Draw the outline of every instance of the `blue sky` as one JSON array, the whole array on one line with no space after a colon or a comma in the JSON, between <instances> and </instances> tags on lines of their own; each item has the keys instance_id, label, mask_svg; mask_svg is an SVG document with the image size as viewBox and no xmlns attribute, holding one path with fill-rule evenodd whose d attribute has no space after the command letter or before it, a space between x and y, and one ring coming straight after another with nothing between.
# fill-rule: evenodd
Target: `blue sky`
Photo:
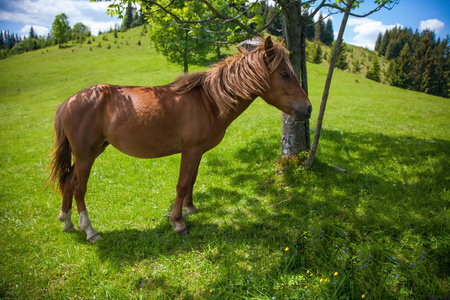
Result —
<instances>
[{"instance_id":1,"label":"blue sky","mask_svg":"<svg viewBox=\"0 0 450 300\"><path fill-rule=\"evenodd\" d=\"M383 9L365 18L358 18L350 17L344 35L344 42L368 48L372 50L379 32L384 33L386 29L391 29L396 25L408 28L423 30L427 28L435 31L437 37L445 38L450 32L450 0L400 0L398 5L394 6L392 10ZM375 7L374 2L366 0L355 13L362 14L369 12ZM336 37L342 20L342 14L337 15L332 15L335 34Z\"/></svg>"},{"instance_id":2,"label":"blue sky","mask_svg":"<svg viewBox=\"0 0 450 300\"><path fill-rule=\"evenodd\" d=\"M89 27L95 36L99 30L103 31L113 27L115 23L120 24L121 20L106 15L108 2L92 3L87 0L0 0L0 30L8 30L23 36L28 35L31 26L40 35L46 35L49 31L56 15L63 12L67 14L71 25L81 22ZM400 0L400 3L391 10L384 9L365 18L350 18L344 36L344 42L372 49L379 33L398 25L398 26L422 29L426 28L433 29L438 37L444 38L450 34L450 0ZM365 13L374 8L374 0L366 0L356 13ZM342 18L342 14L335 14L331 16L336 37ZM326 9L322 13L327 14Z\"/></svg>"}]
</instances>

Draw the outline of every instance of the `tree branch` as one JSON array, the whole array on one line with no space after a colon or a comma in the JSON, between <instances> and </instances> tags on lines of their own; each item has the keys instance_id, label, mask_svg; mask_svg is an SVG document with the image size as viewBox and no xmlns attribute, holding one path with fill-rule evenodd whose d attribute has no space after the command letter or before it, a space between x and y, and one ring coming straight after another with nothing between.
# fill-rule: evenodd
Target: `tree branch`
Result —
<instances>
[{"instance_id":1,"label":"tree branch","mask_svg":"<svg viewBox=\"0 0 450 300\"><path fill-rule=\"evenodd\" d=\"M368 16L382 9L383 8L385 8L389 10L393 9L393 8L397 3L398 5L398 0L396 0L392 2L391 1L382 3L374 9L365 14L357 14L350 12L349 15L354 17L363 18ZM323 7L327 7L329 11L332 9L336 9L340 11L341 12L345 12L346 8L343 8L336 5L330 4L324 4Z\"/></svg>"},{"instance_id":2,"label":"tree branch","mask_svg":"<svg viewBox=\"0 0 450 300\"><path fill-rule=\"evenodd\" d=\"M206 0L199 0L203 3L209 8L212 13L213 11L214 16L227 22L235 23L238 26L250 34L254 36L260 36L260 34L253 30L252 29L235 18L231 18L228 16L222 14L217 11L212 4L211 4Z\"/></svg>"}]
</instances>

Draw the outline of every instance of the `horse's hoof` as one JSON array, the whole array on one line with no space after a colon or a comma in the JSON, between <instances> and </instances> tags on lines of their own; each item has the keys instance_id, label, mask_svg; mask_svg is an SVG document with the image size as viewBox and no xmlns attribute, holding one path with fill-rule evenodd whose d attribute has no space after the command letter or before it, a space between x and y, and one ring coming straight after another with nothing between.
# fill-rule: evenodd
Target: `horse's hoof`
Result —
<instances>
[{"instance_id":1,"label":"horse's hoof","mask_svg":"<svg viewBox=\"0 0 450 300\"><path fill-rule=\"evenodd\" d=\"M186 227L186 226L183 221L178 221L176 222L172 221L171 224L173 226L175 226L174 232L179 233L183 235L185 235L187 230Z\"/></svg>"},{"instance_id":2,"label":"horse's hoof","mask_svg":"<svg viewBox=\"0 0 450 300\"><path fill-rule=\"evenodd\" d=\"M72 232L77 231L77 229L73 224L71 227L66 229L67 228L63 228L63 231L66 232Z\"/></svg>"},{"instance_id":3,"label":"horse's hoof","mask_svg":"<svg viewBox=\"0 0 450 300\"><path fill-rule=\"evenodd\" d=\"M90 243L94 243L103 238L98 234L95 234L95 235L91 237L88 239L86 240Z\"/></svg>"},{"instance_id":4,"label":"horse's hoof","mask_svg":"<svg viewBox=\"0 0 450 300\"><path fill-rule=\"evenodd\" d=\"M190 206L192 207L186 207L186 215L189 215L197 212L197 208L194 206Z\"/></svg>"},{"instance_id":5,"label":"horse's hoof","mask_svg":"<svg viewBox=\"0 0 450 300\"><path fill-rule=\"evenodd\" d=\"M186 228L178 232L180 235L185 236L189 234L189 230Z\"/></svg>"}]
</instances>

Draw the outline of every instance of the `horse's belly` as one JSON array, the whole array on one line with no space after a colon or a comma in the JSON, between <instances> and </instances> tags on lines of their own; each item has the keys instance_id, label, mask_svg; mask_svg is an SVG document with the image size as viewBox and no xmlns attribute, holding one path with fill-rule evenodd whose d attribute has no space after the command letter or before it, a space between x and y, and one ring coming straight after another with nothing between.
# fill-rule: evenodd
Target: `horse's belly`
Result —
<instances>
[{"instance_id":1,"label":"horse's belly","mask_svg":"<svg viewBox=\"0 0 450 300\"><path fill-rule=\"evenodd\" d=\"M128 155L140 158L155 158L172 155L181 152L181 142L179 138L174 138L169 135L163 136L160 134L146 134L142 132L129 132L129 133L120 137L114 137L107 139L109 143L120 151Z\"/></svg>"}]
</instances>

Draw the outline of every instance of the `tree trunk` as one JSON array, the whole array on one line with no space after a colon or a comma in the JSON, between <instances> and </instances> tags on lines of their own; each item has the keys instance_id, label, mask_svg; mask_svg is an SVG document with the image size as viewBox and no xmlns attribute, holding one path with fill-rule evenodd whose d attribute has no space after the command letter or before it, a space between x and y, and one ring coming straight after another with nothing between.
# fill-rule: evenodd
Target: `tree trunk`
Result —
<instances>
[{"instance_id":1,"label":"tree trunk","mask_svg":"<svg viewBox=\"0 0 450 300\"><path fill-rule=\"evenodd\" d=\"M318 145L319 140L322 126L323 119L327 102L330 87L333 73L336 62L339 52L342 41L342 39L351 8L355 0L349 0L346 7L339 32L330 62L329 70L327 76L325 84L320 108L314 137L310 153L307 159L304 164L305 167L311 167L313 163Z\"/></svg>"},{"instance_id":2,"label":"tree trunk","mask_svg":"<svg viewBox=\"0 0 450 300\"><path fill-rule=\"evenodd\" d=\"M186 31L185 34L185 41L184 58L183 62L184 66L184 74L188 74L188 57L187 59L188 53L188 31Z\"/></svg>"},{"instance_id":3,"label":"tree trunk","mask_svg":"<svg viewBox=\"0 0 450 300\"><path fill-rule=\"evenodd\" d=\"M302 6L301 1L294 1L284 6L284 14L283 31L288 49L290 53L289 57L294 70L301 82L302 88L308 93L306 66L306 40L304 21L301 8ZM283 113L282 151L282 156L295 156L304 151L308 151L310 147L309 121L303 122L295 121L294 117Z\"/></svg>"}]
</instances>

